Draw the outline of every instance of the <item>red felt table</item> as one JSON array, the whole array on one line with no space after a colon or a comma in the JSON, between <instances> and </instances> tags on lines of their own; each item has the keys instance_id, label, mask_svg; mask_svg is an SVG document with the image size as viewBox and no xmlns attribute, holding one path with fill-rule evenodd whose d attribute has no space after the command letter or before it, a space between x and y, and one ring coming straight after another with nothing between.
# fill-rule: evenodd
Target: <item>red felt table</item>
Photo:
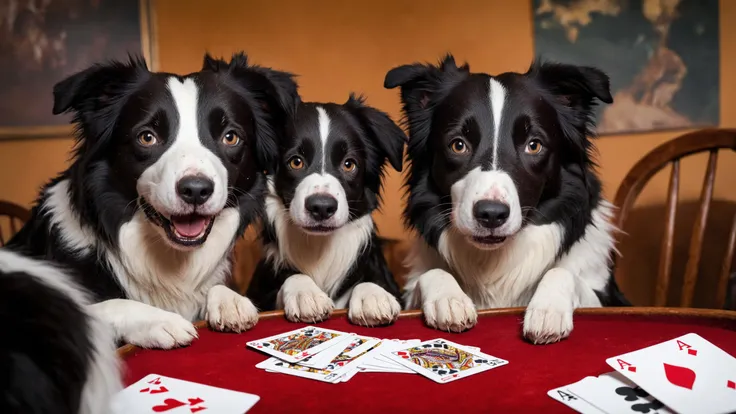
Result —
<instances>
[{"instance_id":1,"label":"red felt table","mask_svg":"<svg viewBox=\"0 0 736 414\"><path fill-rule=\"evenodd\" d=\"M151 373L159 374L259 395L261 399L251 413L312 412L386 413L399 412L423 413L428 412L468 413L483 412L524 413L529 412L560 413L572 411L545 395L550 389L576 381L588 375L598 375L612 370L605 362L605 358L661 342L691 332L697 333L736 357L736 312L708 310L652 308L605 308L578 310L575 315L575 329L567 340L551 345L531 345L521 338L522 309L480 311L477 326L467 332L454 334L434 330L425 326L419 312L404 312L396 323L388 327L368 328L351 325L342 311L333 317L317 326L385 338L430 339L441 337L466 345L481 347L483 352L508 360L508 365L447 384L439 384L419 375L379 373L359 373L347 383L331 384L283 374L268 373L255 367L266 355L245 347L247 341L291 330L306 325L287 322L279 312L266 313L252 330L239 334L217 333L201 326L200 337L187 347L168 351L145 350L127 345L119 350L126 362L126 384L130 384Z\"/></svg>"}]
</instances>

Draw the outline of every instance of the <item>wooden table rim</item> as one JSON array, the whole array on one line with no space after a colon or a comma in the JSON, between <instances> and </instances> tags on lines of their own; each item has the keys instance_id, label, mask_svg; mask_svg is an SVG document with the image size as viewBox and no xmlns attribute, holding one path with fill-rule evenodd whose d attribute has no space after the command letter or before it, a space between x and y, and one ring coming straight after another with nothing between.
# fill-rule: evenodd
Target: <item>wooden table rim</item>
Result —
<instances>
[{"instance_id":1,"label":"wooden table rim","mask_svg":"<svg viewBox=\"0 0 736 414\"><path fill-rule=\"evenodd\" d=\"M689 308L647 307L605 307L601 308L583 308L575 310L575 315L624 315L647 316L672 316L695 317L729 320L736 320L736 311L713 309ZM478 317L513 315L522 315L525 309L524 307L512 308L488 309L478 311ZM259 321L285 317L282 310L263 312L259 314ZM118 348L118 354L121 358L125 358L141 348L129 344ZM400 312L399 319L416 318L422 315L422 310L408 310ZM331 317L343 317L347 315L347 309L339 309L332 313ZM198 330L207 326L206 321L198 321L194 325Z\"/></svg>"}]
</instances>

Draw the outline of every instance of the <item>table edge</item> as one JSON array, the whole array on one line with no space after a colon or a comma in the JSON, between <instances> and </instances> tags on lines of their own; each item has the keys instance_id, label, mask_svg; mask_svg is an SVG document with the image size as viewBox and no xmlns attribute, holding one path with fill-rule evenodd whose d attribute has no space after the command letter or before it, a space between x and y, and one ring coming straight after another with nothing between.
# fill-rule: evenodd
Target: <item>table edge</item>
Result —
<instances>
[{"instance_id":1,"label":"table edge","mask_svg":"<svg viewBox=\"0 0 736 414\"><path fill-rule=\"evenodd\" d=\"M689 308L649 307L603 307L601 308L581 308L575 310L575 314L592 315L623 315L646 316L674 316L691 317L722 320L736 320L736 311L713 309ZM490 317L512 315L521 315L526 308L520 307L514 308L502 308L478 310L478 317ZM120 358L124 359L141 348L134 345L128 344L120 347L117 351ZM259 313L259 321L280 318L284 317L283 309ZM407 310L399 313L399 319L417 318L422 316L422 310ZM343 317L347 315L347 309L339 309L332 313L331 317ZM207 322L202 320L193 324L198 330L207 327Z\"/></svg>"}]
</instances>

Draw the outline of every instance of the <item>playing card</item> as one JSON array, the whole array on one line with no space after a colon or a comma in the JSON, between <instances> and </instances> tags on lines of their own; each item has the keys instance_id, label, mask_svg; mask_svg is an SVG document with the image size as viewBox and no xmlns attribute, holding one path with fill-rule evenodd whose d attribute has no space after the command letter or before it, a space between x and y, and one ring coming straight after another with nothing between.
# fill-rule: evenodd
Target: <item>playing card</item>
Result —
<instances>
[{"instance_id":1,"label":"playing card","mask_svg":"<svg viewBox=\"0 0 736 414\"><path fill-rule=\"evenodd\" d=\"M693 413L699 414L728 413L736 411L736 359L698 335L692 333L647 348L610 358L606 360L609 365L672 409L682 414Z\"/></svg>"},{"instance_id":2,"label":"playing card","mask_svg":"<svg viewBox=\"0 0 736 414\"><path fill-rule=\"evenodd\" d=\"M303 328L288 332L257 340L248 342L248 346L288 362L295 363L320 352L345 339L349 334L342 332L312 326L308 326Z\"/></svg>"},{"instance_id":3,"label":"playing card","mask_svg":"<svg viewBox=\"0 0 736 414\"><path fill-rule=\"evenodd\" d=\"M365 337L358 335L357 337L363 341L350 342L339 355L334 358L326 368L320 369L305 366L294 363L289 363L276 358L272 358L259 365L265 369L315 380L334 383L339 382L342 377L358 369L361 359L370 352L373 348L365 350L363 354L349 357L351 351L366 341L374 339L370 337ZM379 341L374 347L380 345Z\"/></svg>"},{"instance_id":4,"label":"playing card","mask_svg":"<svg viewBox=\"0 0 736 414\"><path fill-rule=\"evenodd\" d=\"M345 349L346 344L350 341L360 341L356 335L351 334L349 335L345 335L332 344L329 348L325 349L318 353L310 356L298 362L301 365L316 368L326 368L329 363Z\"/></svg>"},{"instance_id":5,"label":"playing card","mask_svg":"<svg viewBox=\"0 0 736 414\"><path fill-rule=\"evenodd\" d=\"M548 395L552 398L560 402L578 412L584 414L606 414L602 411L570 391L569 387L575 383L561 387L548 391ZM582 380L578 382L584 381Z\"/></svg>"},{"instance_id":6,"label":"playing card","mask_svg":"<svg viewBox=\"0 0 736 414\"><path fill-rule=\"evenodd\" d=\"M113 414L146 413L205 413L238 414L245 413L256 404L260 398L255 395L219 388L163 376L156 374L150 374L122 391L114 397L111 406Z\"/></svg>"},{"instance_id":7,"label":"playing card","mask_svg":"<svg viewBox=\"0 0 736 414\"><path fill-rule=\"evenodd\" d=\"M433 339L413 346L397 349L386 354L390 359L403 365L430 379L440 383L446 383L498 367L507 364L508 361L476 351L471 350L463 346L444 339Z\"/></svg>"},{"instance_id":8,"label":"playing card","mask_svg":"<svg viewBox=\"0 0 736 414\"><path fill-rule=\"evenodd\" d=\"M674 413L645 391L617 372L612 372L596 377L587 377L582 380L566 387L570 392L601 411L607 413L625 413L670 414Z\"/></svg>"}]
</instances>

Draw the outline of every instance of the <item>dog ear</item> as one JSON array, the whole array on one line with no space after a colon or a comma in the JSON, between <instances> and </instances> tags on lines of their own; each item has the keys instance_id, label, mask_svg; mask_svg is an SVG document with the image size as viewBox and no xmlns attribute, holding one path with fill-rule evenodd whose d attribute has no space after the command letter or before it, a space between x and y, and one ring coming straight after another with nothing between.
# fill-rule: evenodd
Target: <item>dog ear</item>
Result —
<instances>
[{"instance_id":1,"label":"dog ear","mask_svg":"<svg viewBox=\"0 0 736 414\"><path fill-rule=\"evenodd\" d=\"M84 114L89 111L102 109L112 104L129 89L134 79L140 74L148 71L145 61L141 56L130 56L128 62L112 61L105 64L96 65L70 76L56 84L53 89L54 103L52 112L55 115L70 111L76 111L81 121L85 120Z\"/></svg>"},{"instance_id":2,"label":"dog ear","mask_svg":"<svg viewBox=\"0 0 736 414\"><path fill-rule=\"evenodd\" d=\"M203 61L202 70L207 70L216 72L229 67L229 63L222 59L212 57L209 53L205 53Z\"/></svg>"},{"instance_id":3,"label":"dog ear","mask_svg":"<svg viewBox=\"0 0 736 414\"><path fill-rule=\"evenodd\" d=\"M375 108L364 105L364 98L351 93L348 100L344 105L351 112L358 118L362 128L384 153L384 159L387 158L392 167L397 171L401 172L403 163L404 145L407 140L406 136L402 129L392 121L390 117L385 113Z\"/></svg>"},{"instance_id":4,"label":"dog ear","mask_svg":"<svg viewBox=\"0 0 736 414\"><path fill-rule=\"evenodd\" d=\"M609 77L602 71L597 68L556 63L534 62L528 73L535 78L548 90L561 99L559 101L567 106L588 108L594 105L596 99L607 104L614 102L611 94Z\"/></svg>"},{"instance_id":5,"label":"dog ear","mask_svg":"<svg viewBox=\"0 0 736 414\"><path fill-rule=\"evenodd\" d=\"M257 109L262 116L256 116L256 124L260 135L255 144L257 157L266 171L273 172L277 166L278 154L278 144L280 136L284 134L285 127L292 118L300 101L297 84L294 80L295 75L285 72L250 64L244 51L233 55L229 63L225 66L223 61L205 55L203 67L210 68L207 70L220 71L227 70L248 93L256 101Z\"/></svg>"}]
</instances>

